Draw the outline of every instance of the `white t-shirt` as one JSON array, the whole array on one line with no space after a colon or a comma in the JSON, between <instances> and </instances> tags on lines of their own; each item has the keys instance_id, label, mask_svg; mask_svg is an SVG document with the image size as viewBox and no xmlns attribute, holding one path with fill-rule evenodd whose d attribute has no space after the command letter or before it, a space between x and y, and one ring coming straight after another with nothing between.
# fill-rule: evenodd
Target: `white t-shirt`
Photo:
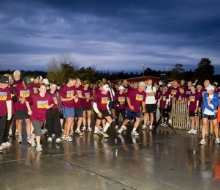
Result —
<instances>
[{"instance_id":1,"label":"white t-shirt","mask_svg":"<svg viewBox=\"0 0 220 190\"><path fill-rule=\"evenodd\" d=\"M151 96L146 96L145 103L146 104L155 104L156 103L155 96L155 95ZM152 92L156 93L156 89L153 85L153 87L151 86L147 86L145 92L147 93L151 93Z\"/></svg>"}]
</instances>

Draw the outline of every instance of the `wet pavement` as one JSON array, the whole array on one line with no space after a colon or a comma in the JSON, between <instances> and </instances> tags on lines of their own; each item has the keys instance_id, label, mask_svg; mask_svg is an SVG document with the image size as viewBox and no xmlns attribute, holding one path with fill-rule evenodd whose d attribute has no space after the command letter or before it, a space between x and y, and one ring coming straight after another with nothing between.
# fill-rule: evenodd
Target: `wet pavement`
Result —
<instances>
[{"instance_id":1,"label":"wet pavement","mask_svg":"<svg viewBox=\"0 0 220 190\"><path fill-rule=\"evenodd\" d=\"M12 141L12 146L0 154L0 182L1 190L40 189L46 190L91 189L103 189L118 190L141 189L147 190L174 189L197 189L214 190L220 188L220 146L215 144L213 139L209 139L205 146L199 146L200 137L197 135L192 135L181 133L174 134L170 132L163 131L158 129L152 132L139 130L140 137L135 139L130 136L131 125L129 130L121 136L117 136L113 128L109 130L110 138L107 139L102 137L95 139L92 132L86 132L82 138L76 134L73 135L73 142L67 142L65 141L60 144L56 144L53 139L53 143L47 143L44 135L42 140L43 148L43 152L39 153L24 141L22 144Z\"/></svg>"}]
</instances>

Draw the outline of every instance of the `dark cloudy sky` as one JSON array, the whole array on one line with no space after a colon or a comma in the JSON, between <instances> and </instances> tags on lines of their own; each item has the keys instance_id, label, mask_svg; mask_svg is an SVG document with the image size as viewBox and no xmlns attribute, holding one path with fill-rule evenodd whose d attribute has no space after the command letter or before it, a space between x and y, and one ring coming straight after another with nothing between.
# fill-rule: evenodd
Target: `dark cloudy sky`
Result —
<instances>
[{"instance_id":1,"label":"dark cloudy sky","mask_svg":"<svg viewBox=\"0 0 220 190\"><path fill-rule=\"evenodd\" d=\"M47 70L47 63L54 57L60 54L70 54L80 67L96 65L97 69L102 70L119 71L123 70L128 71L142 71L142 64L153 69L160 70L171 70L175 63L182 63L185 69L194 69L202 57L209 57L216 69L216 73L220 73L220 0L125 0L21 0L17 1L13 0L0 1L0 70L7 69L30 69Z\"/></svg>"}]
</instances>

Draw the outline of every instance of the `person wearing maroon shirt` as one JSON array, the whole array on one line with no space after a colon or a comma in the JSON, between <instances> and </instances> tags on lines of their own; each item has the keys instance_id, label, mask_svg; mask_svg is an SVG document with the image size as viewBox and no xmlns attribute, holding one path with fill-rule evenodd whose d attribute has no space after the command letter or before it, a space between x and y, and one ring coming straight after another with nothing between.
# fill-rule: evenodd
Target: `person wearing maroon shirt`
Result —
<instances>
[{"instance_id":1,"label":"person wearing maroon shirt","mask_svg":"<svg viewBox=\"0 0 220 190\"><path fill-rule=\"evenodd\" d=\"M13 87L16 87L17 85L22 83L22 82L21 78L20 80L21 74L19 70L17 70L13 72L13 79L14 77L13 83Z\"/></svg>"},{"instance_id":2,"label":"person wearing maroon shirt","mask_svg":"<svg viewBox=\"0 0 220 190\"><path fill-rule=\"evenodd\" d=\"M106 133L108 129L112 122L111 113L108 105L110 100L110 97L108 92L109 90L109 86L106 84L105 86L104 84L102 88L101 86L101 93L96 94L94 100L93 104L93 108L95 112L95 116L96 120L94 133L96 134L100 134L101 133L101 129L100 125L102 120L105 119L107 120L107 122L104 127L103 132L104 132L104 136L108 136L107 135Z\"/></svg>"},{"instance_id":3,"label":"person wearing maroon shirt","mask_svg":"<svg viewBox=\"0 0 220 190\"><path fill-rule=\"evenodd\" d=\"M120 113L123 118L123 122L125 119L125 105L126 97L125 92L124 94L125 88L122 86L121 86L118 88L119 92L116 92L114 99L115 103L115 112L116 116L115 123L116 127L115 125L115 129L118 129L119 119Z\"/></svg>"},{"instance_id":4,"label":"person wearing maroon shirt","mask_svg":"<svg viewBox=\"0 0 220 190\"><path fill-rule=\"evenodd\" d=\"M198 127L198 119L197 121L198 113L199 97L199 93L196 92L196 90L195 86L191 86L191 92L188 99L188 111L191 123L191 130L187 132L190 133L197 134L198 132L197 133Z\"/></svg>"},{"instance_id":5,"label":"person wearing maroon shirt","mask_svg":"<svg viewBox=\"0 0 220 190\"><path fill-rule=\"evenodd\" d=\"M126 125L133 119L135 118L136 119L133 129L131 133L133 135L139 135L136 130L138 127L140 123L140 116L141 118L140 109L141 105L143 109L144 114L145 112L145 102L146 94L144 91L146 87L146 85L144 82L140 82L138 86L138 89L132 91L131 90L127 96L127 104L128 104L126 109L127 111L126 115L126 119L124 120L122 125L118 132L120 135L122 132L122 131L127 129Z\"/></svg>"},{"instance_id":6,"label":"person wearing maroon shirt","mask_svg":"<svg viewBox=\"0 0 220 190\"><path fill-rule=\"evenodd\" d=\"M168 113L167 109L169 100L169 95L167 86L165 86L162 88L162 92L158 95L158 99L157 103L158 107L160 110L160 114L162 117L162 122L165 122L161 124L161 125L165 127L166 126L166 122L168 117Z\"/></svg>"},{"instance_id":7,"label":"person wearing maroon shirt","mask_svg":"<svg viewBox=\"0 0 220 190\"><path fill-rule=\"evenodd\" d=\"M55 136L56 140L55 141L56 143L60 143L61 141L60 137L61 133L60 113L60 112L58 108L58 103L59 93L57 89L57 81L53 80L50 84L50 88L51 89L47 90L47 94L51 95L53 98L54 102L54 106L50 109L47 110L46 119L46 127L48 131L48 137L47 141L50 142L52 142L52 129L54 125Z\"/></svg>"},{"instance_id":8,"label":"person wearing maroon shirt","mask_svg":"<svg viewBox=\"0 0 220 190\"><path fill-rule=\"evenodd\" d=\"M191 89L192 83L191 81L188 81L187 86L185 90L186 96L187 94L187 97L188 99L191 93Z\"/></svg>"},{"instance_id":9,"label":"person wearing maroon shirt","mask_svg":"<svg viewBox=\"0 0 220 190\"><path fill-rule=\"evenodd\" d=\"M12 105L10 93L9 89L7 88L9 83L9 77L3 76L0 79L0 152L2 152L4 148L4 146L2 146L3 137L5 128L7 123L7 120L10 120L12 116Z\"/></svg>"},{"instance_id":10,"label":"person wearing maroon shirt","mask_svg":"<svg viewBox=\"0 0 220 190\"><path fill-rule=\"evenodd\" d=\"M178 102L181 103L179 102L184 102L187 98L187 96L185 92L185 88L183 87L179 87L179 93L177 99Z\"/></svg>"},{"instance_id":11,"label":"person wearing maroon shirt","mask_svg":"<svg viewBox=\"0 0 220 190\"><path fill-rule=\"evenodd\" d=\"M69 79L68 83L66 85L62 86L60 90L60 94L62 102L63 110L63 116L66 120L64 128L63 140L70 141L72 141L72 138L69 136L71 127L73 127L74 121L74 99L78 98L77 97L77 95L74 85L75 87L76 82L76 78L73 76L72 75Z\"/></svg>"},{"instance_id":12,"label":"person wearing maroon shirt","mask_svg":"<svg viewBox=\"0 0 220 190\"><path fill-rule=\"evenodd\" d=\"M176 80L175 79L172 83L172 87L169 88L169 98L168 111L169 119L168 121L170 125L172 123L171 116L172 118L171 114L173 101L175 102L177 98L178 97L180 92L179 93L179 89L178 84Z\"/></svg>"},{"instance_id":13,"label":"person wearing maroon shirt","mask_svg":"<svg viewBox=\"0 0 220 190\"><path fill-rule=\"evenodd\" d=\"M54 105L54 101L52 96L46 93L47 89L47 88L46 84L42 83L39 86L39 93L37 94L31 95L30 98L27 99L26 103L28 110L28 114L30 115L30 119L34 129L30 140L31 146L36 146L36 150L38 151L42 151L42 148L40 143L41 135L41 128L45 121L46 117L47 110L52 108ZM34 140L36 137L37 147ZM31 103L31 107L30 105Z\"/></svg>"},{"instance_id":14,"label":"person wearing maroon shirt","mask_svg":"<svg viewBox=\"0 0 220 190\"><path fill-rule=\"evenodd\" d=\"M83 134L80 129L81 123L82 125L83 115L83 107L82 102L83 94L82 96L83 90L83 89L81 85L81 81L78 77L76 80L75 89L77 94L77 98L74 101L74 105L75 119L76 117L78 121L77 122L77 130L76 128L75 133L79 134L81 137Z\"/></svg>"},{"instance_id":15,"label":"person wearing maroon shirt","mask_svg":"<svg viewBox=\"0 0 220 190\"><path fill-rule=\"evenodd\" d=\"M128 81L127 80L123 80L122 85L125 89L125 93L127 94L131 89L132 88L128 85Z\"/></svg>"},{"instance_id":16,"label":"person wearing maroon shirt","mask_svg":"<svg viewBox=\"0 0 220 190\"><path fill-rule=\"evenodd\" d=\"M25 120L26 125L27 141L28 142L29 142L31 133L31 129L30 116L29 117L28 112L25 101L26 103L27 98L29 98L31 94L30 82L30 78L29 77L25 77L22 82L22 83L18 85L14 88L14 92L17 99L15 106L16 114L15 112L16 127L18 131L18 138L17 140L20 144L22 141L22 120Z\"/></svg>"},{"instance_id":17,"label":"person wearing maroon shirt","mask_svg":"<svg viewBox=\"0 0 220 190\"><path fill-rule=\"evenodd\" d=\"M30 87L33 92L33 94L37 94L38 93L38 89L40 81L40 76L36 74L33 76L33 82L30 86Z\"/></svg>"},{"instance_id":18,"label":"person wearing maroon shirt","mask_svg":"<svg viewBox=\"0 0 220 190\"><path fill-rule=\"evenodd\" d=\"M86 123L87 121L88 128L87 130L91 132L92 131L91 124L91 119L92 107L93 93L91 89L89 87L89 83L88 81L84 81L84 86L82 94L83 98L82 102L83 110L83 126L82 130L85 131L86 131Z\"/></svg>"},{"instance_id":19,"label":"person wearing maroon shirt","mask_svg":"<svg viewBox=\"0 0 220 190\"><path fill-rule=\"evenodd\" d=\"M9 77L9 82L8 87L7 87L10 92L11 98L12 99L11 103L12 107L11 106L12 112L12 116L10 120L7 120L7 123L5 128L3 137L2 142L3 142L2 145L4 148L10 147L8 146L11 146L11 143L9 142L8 141L9 130L11 125L12 125L13 119L15 112L15 107L14 103L16 100L16 98L14 94L13 85L13 80L11 75L10 74L6 74L3 76Z\"/></svg>"}]
</instances>

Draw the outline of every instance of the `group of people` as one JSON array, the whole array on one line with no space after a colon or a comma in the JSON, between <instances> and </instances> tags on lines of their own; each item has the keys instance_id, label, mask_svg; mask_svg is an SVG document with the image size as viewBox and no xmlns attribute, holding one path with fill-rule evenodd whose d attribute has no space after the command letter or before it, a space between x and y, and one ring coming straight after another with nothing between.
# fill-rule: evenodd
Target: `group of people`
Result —
<instances>
[{"instance_id":1,"label":"group of people","mask_svg":"<svg viewBox=\"0 0 220 190\"><path fill-rule=\"evenodd\" d=\"M196 81L192 84L190 80L186 85L184 80L181 80L180 85L176 80L166 85L164 81L160 81L159 84L154 84L150 78L143 82L130 84L125 80L112 84L104 78L96 85L90 84L89 81L82 81L78 78L71 76L66 84L59 86L56 80L49 81L38 75L31 77L25 77L22 81L20 71L16 70L13 74L13 78L9 73L2 76L0 82L0 152L12 145L8 141L8 136L17 134L17 141L22 144L22 127L25 123L27 138L27 142L36 148L37 151L42 151L42 147L40 143L43 127L47 128L47 141L52 143L52 134L55 133L55 142L59 144L62 140L71 142L73 132L82 136L84 131L93 132L93 127L91 126L93 113L95 121L94 134L108 136L107 130L115 120L115 128L119 134L126 130L129 122L134 120L133 129L131 133L132 136L139 136L137 129L143 119L142 130L153 130L153 124L155 121L155 112L159 108L164 127L165 126L172 123L172 105L188 101L188 112L192 127L189 133L197 134L200 121L199 115L201 112L202 120L202 137L201 144L205 144L205 136L208 131L215 132L216 139L215 142L220 143L218 136L217 108L219 104L220 90L217 83L211 85L209 80L204 80L204 86ZM122 124L119 128L119 120L122 119ZM74 132L74 123L76 120L76 129ZM12 130L14 124L16 130Z\"/></svg>"}]
</instances>

